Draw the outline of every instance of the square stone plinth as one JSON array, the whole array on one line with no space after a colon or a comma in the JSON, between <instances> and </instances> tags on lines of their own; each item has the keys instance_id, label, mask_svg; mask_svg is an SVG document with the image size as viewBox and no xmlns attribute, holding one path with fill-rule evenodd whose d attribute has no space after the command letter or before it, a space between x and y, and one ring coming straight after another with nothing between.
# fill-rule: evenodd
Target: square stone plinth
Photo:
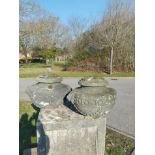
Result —
<instances>
[{"instance_id":1,"label":"square stone plinth","mask_svg":"<svg viewBox=\"0 0 155 155\"><path fill-rule=\"evenodd\" d=\"M23 155L37 155L37 148L28 148L30 149L25 149L23 153Z\"/></svg>"},{"instance_id":2,"label":"square stone plinth","mask_svg":"<svg viewBox=\"0 0 155 155\"><path fill-rule=\"evenodd\" d=\"M37 125L37 133L38 147L37 149L38 155L92 155L104 155L105 142L106 126L106 118L102 118L94 119L90 117L86 116L84 116L71 110L67 107L63 105L58 106L54 108L55 107L48 107L41 109L38 120Z\"/></svg>"}]
</instances>

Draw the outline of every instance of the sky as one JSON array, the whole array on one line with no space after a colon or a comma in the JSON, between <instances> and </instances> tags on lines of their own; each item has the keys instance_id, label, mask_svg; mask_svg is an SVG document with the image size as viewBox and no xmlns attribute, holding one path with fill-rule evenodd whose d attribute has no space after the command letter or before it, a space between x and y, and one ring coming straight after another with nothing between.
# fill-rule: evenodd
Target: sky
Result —
<instances>
[{"instance_id":1,"label":"sky","mask_svg":"<svg viewBox=\"0 0 155 155\"><path fill-rule=\"evenodd\" d=\"M95 20L97 20L101 19L102 16L106 7L107 1L109 0L37 0L41 7L50 12L54 14L52 15L58 16L63 23L66 24L68 24L67 23L71 17L78 17L91 18Z\"/></svg>"}]
</instances>

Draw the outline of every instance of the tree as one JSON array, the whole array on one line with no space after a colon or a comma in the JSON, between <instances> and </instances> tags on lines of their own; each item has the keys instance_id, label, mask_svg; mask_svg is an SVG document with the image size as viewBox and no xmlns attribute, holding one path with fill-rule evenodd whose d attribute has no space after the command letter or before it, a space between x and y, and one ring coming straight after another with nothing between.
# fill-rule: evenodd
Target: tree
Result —
<instances>
[{"instance_id":1,"label":"tree","mask_svg":"<svg viewBox=\"0 0 155 155\"><path fill-rule=\"evenodd\" d=\"M86 26L84 22L84 19L76 17L72 17L71 19L70 17L69 23L68 21L70 29L73 39L76 39L80 37L80 36L84 31Z\"/></svg>"},{"instance_id":2,"label":"tree","mask_svg":"<svg viewBox=\"0 0 155 155\"><path fill-rule=\"evenodd\" d=\"M24 24L22 26L20 25L19 41L20 48L25 57L26 62L27 64L27 55L30 48L32 44L31 33L30 27L26 24L25 23L21 23Z\"/></svg>"},{"instance_id":3,"label":"tree","mask_svg":"<svg viewBox=\"0 0 155 155\"><path fill-rule=\"evenodd\" d=\"M114 69L119 68L119 67L125 70L134 70L134 42L135 30L134 15L134 11L131 5L120 0L116 0L111 3L110 3L104 15L103 16L102 20L97 23L94 22L88 30L83 33L81 33L79 37L76 40L76 49L78 52L82 51L92 51L92 50L97 53L98 57L98 59L97 63L101 64L101 66L105 65L106 64L105 68L109 67L109 73L112 74L113 70ZM102 61L103 63L100 62Z\"/></svg>"},{"instance_id":4,"label":"tree","mask_svg":"<svg viewBox=\"0 0 155 155\"><path fill-rule=\"evenodd\" d=\"M97 34L102 47L107 46L110 48L110 58L109 73L112 74L113 70L113 64L114 50L118 48L122 43L120 42L125 42L125 45L128 46L127 42L130 35L131 36L132 34L132 38L129 38L134 40L133 36L135 35L133 34L134 30L133 28L134 22L134 16L132 13L131 7L126 3L121 2L123 1L117 0L115 1L113 1L109 6L106 13L105 14L101 23L96 26L96 36ZM132 25L129 23L132 22Z\"/></svg>"},{"instance_id":5,"label":"tree","mask_svg":"<svg viewBox=\"0 0 155 155\"><path fill-rule=\"evenodd\" d=\"M41 19L37 24L38 24L38 29L41 29L36 31L38 31L38 38L41 40L38 40L40 45L41 45L46 48L51 48L51 45L52 47L55 42L57 46L58 44L59 46L59 43L64 34L65 31L63 25L61 25L58 17L50 16L45 19Z\"/></svg>"},{"instance_id":6,"label":"tree","mask_svg":"<svg viewBox=\"0 0 155 155\"><path fill-rule=\"evenodd\" d=\"M70 42L70 38L69 31L68 27L63 25L60 21L58 17L54 16L50 13L41 8L36 1L32 0L20 0L20 4L19 9L20 18L19 25L20 23L19 32L19 39L20 51L22 51L25 57L27 63L27 55L30 50L34 50L35 48L35 55L37 55L37 49L39 49L38 52L40 55L40 52L44 52L45 49L52 49L56 47L63 48L68 46Z\"/></svg>"},{"instance_id":7,"label":"tree","mask_svg":"<svg viewBox=\"0 0 155 155\"><path fill-rule=\"evenodd\" d=\"M27 64L27 55L32 45L34 40L33 39L33 28L31 26L31 22L29 22L33 19L31 17L37 16L38 13L40 9L39 5L37 5L37 4L33 2L35 1L25 0L20 0L19 3L19 14L20 18L19 23L19 41L20 51L22 51L25 57L26 62Z\"/></svg>"},{"instance_id":8,"label":"tree","mask_svg":"<svg viewBox=\"0 0 155 155\"><path fill-rule=\"evenodd\" d=\"M57 52L56 48L52 48L50 49L45 49L42 54L43 58L46 60L46 64L47 64L52 60L54 60Z\"/></svg>"}]
</instances>

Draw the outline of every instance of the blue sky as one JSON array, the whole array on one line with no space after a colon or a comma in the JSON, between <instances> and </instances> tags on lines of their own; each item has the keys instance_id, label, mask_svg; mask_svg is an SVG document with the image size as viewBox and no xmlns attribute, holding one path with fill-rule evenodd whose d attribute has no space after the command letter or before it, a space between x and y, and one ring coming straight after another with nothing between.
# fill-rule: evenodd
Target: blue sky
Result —
<instances>
[{"instance_id":1,"label":"blue sky","mask_svg":"<svg viewBox=\"0 0 155 155\"><path fill-rule=\"evenodd\" d=\"M38 2L41 6L42 7L52 13L56 16L58 16L63 23L67 24L68 20L72 17L82 17L91 18L89 17L96 19L94 20L99 20L103 14L108 0L37 0Z\"/></svg>"}]
</instances>

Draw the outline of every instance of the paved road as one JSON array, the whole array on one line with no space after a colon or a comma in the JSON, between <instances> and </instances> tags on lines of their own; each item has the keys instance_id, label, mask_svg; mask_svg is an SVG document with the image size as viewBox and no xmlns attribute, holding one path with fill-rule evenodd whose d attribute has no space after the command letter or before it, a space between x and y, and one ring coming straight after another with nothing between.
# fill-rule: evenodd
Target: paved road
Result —
<instances>
[{"instance_id":1,"label":"paved road","mask_svg":"<svg viewBox=\"0 0 155 155\"><path fill-rule=\"evenodd\" d=\"M135 88L135 79L133 78L106 78L109 82L109 87L115 88L117 91L117 97L116 104L110 113L107 117L107 125L120 131L128 134L129 135L134 136L135 134L135 91L134 86ZM20 89L19 87L19 92L20 100L29 100L29 98L25 92L27 86L31 85L35 83L35 79L31 78L20 78L19 81ZM64 78L63 82L62 83L70 85L73 88L77 87L78 85L77 83L80 78Z\"/></svg>"}]
</instances>

